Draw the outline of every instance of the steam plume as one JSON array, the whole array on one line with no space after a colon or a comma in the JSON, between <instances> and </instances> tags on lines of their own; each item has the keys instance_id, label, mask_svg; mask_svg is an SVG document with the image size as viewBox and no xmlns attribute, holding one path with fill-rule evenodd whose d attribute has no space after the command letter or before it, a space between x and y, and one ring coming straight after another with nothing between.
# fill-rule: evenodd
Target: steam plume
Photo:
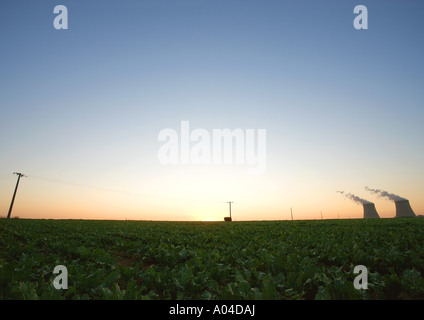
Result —
<instances>
[{"instance_id":1,"label":"steam plume","mask_svg":"<svg viewBox=\"0 0 424 320\"><path fill-rule=\"evenodd\" d=\"M351 200L352 200L358 204L369 204L373 203L369 201L361 198L351 193L346 193L343 191L337 191L337 192L342 194L343 195L347 198Z\"/></svg>"},{"instance_id":2,"label":"steam plume","mask_svg":"<svg viewBox=\"0 0 424 320\"><path fill-rule=\"evenodd\" d=\"M383 190L368 188L370 187L365 187L366 190L377 195L379 197L385 198L389 200L395 201L408 200L399 196L388 192Z\"/></svg>"}]
</instances>

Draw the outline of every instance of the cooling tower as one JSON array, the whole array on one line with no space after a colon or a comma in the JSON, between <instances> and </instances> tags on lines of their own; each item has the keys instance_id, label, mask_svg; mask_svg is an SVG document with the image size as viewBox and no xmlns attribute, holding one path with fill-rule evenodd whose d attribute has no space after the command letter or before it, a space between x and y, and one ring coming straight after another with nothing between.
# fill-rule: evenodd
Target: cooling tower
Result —
<instances>
[{"instance_id":1,"label":"cooling tower","mask_svg":"<svg viewBox=\"0 0 424 320\"><path fill-rule=\"evenodd\" d=\"M364 215L364 219L369 218L380 218L378 213L377 212L374 203L363 203Z\"/></svg>"},{"instance_id":2,"label":"cooling tower","mask_svg":"<svg viewBox=\"0 0 424 320\"><path fill-rule=\"evenodd\" d=\"M410 205L409 201L407 200L397 200L396 202L395 200L396 212L396 217L416 217L416 216Z\"/></svg>"}]
</instances>

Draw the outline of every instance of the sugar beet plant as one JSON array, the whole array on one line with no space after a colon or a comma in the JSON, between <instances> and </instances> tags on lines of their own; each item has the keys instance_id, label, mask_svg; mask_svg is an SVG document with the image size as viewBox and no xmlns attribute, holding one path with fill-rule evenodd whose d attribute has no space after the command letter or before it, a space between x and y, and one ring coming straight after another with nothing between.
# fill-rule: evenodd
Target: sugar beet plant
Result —
<instances>
[{"instance_id":1,"label":"sugar beet plant","mask_svg":"<svg viewBox=\"0 0 424 320\"><path fill-rule=\"evenodd\" d=\"M345 220L244 222L225 223L221 222L161 222L0 219L0 299L424 299L424 250L422 245L424 238L424 219L409 219ZM57 265L66 266L68 274L68 288L58 290L52 285L56 275L52 272ZM353 284L356 276L353 269L359 264L367 267L368 289L355 289Z\"/></svg>"}]
</instances>

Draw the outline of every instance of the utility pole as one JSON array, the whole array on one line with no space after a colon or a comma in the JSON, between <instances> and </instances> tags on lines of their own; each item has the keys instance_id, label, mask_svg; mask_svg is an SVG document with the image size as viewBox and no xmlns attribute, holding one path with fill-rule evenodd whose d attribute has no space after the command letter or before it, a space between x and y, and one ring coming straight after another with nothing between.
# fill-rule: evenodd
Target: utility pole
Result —
<instances>
[{"instance_id":1,"label":"utility pole","mask_svg":"<svg viewBox=\"0 0 424 320\"><path fill-rule=\"evenodd\" d=\"M17 174L18 176L17 184L16 185L12 199L8 213L7 218L8 219L10 218L14 202L18 187L20 180L21 177L25 177L26 176L21 173L14 172L14 174Z\"/></svg>"},{"instance_id":2,"label":"utility pole","mask_svg":"<svg viewBox=\"0 0 424 320\"><path fill-rule=\"evenodd\" d=\"M231 203L234 203L232 201L230 201L226 203L229 203L229 207L230 219L232 219L231 216Z\"/></svg>"}]
</instances>

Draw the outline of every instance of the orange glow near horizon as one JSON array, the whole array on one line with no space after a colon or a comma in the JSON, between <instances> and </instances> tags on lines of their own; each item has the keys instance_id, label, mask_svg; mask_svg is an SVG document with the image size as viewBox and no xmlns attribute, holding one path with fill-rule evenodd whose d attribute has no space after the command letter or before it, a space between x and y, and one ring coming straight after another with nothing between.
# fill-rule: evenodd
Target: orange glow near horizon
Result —
<instances>
[{"instance_id":1,"label":"orange glow near horizon","mask_svg":"<svg viewBox=\"0 0 424 320\"><path fill-rule=\"evenodd\" d=\"M50 192L50 195L30 194L23 191L17 196L11 217L51 219L84 219L107 220L147 220L170 221L223 221L223 218L229 215L228 204L224 201L210 204L173 201L171 200L163 201L148 199L140 199L135 196L95 193L76 191L63 194L56 192ZM293 207L293 214L294 220L316 220L321 219L321 212L323 219L341 219L362 218L363 214L362 206L343 199L338 199L330 206L324 207L323 203L299 204ZM290 204L277 201L267 205L256 204L249 199L241 199L232 205L232 216L234 221L265 220L291 220L290 209ZM393 203L389 201L380 201L375 205L381 218L390 218L395 216L395 208ZM6 216L10 202L10 198L2 196L2 216ZM421 213L417 209L421 203L417 201L411 201L411 205L417 215Z\"/></svg>"},{"instance_id":2,"label":"orange glow near horizon","mask_svg":"<svg viewBox=\"0 0 424 320\"><path fill-rule=\"evenodd\" d=\"M346 219L363 217L363 207L337 193L337 186L327 183L321 189L313 184L306 185L290 183L280 185L266 176L257 177L239 176L232 176L228 168L224 170L216 169L205 171L196 168L169 175L165 175L149 181L148 188L134 185L125 189L93 187L39 180L29 177L21 181L11 217L51 219L139 220L176 221L221 221L230 214L227 201L235 201L232 205L232 221L269 220L291 220L290 208L293 208L293 220L313 220L324 219ZM0 184L1 216L6 217L16 181L13 176ZM381 218L391 218L395 216L394 202L376 198L362 190L360 195L374 202ZM419 193L411 189L409 199L412 207L417 215L421 214L424 203Z\"/></svg>"}]
</instances>

